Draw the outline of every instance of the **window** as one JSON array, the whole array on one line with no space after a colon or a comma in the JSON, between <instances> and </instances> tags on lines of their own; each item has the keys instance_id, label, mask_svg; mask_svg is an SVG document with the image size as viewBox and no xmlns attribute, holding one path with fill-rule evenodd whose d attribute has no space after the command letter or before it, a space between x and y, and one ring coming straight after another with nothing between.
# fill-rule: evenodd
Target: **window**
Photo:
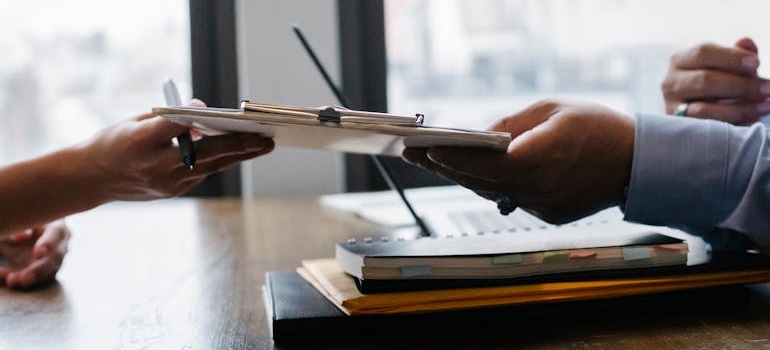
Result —
<instances>
[{"instance_id":1,"label":"window","mask_svg":"<svg viewBox=\"0 0 770 350\"><path fill-rule=\"evenodd\" d=\"M751 36L759 46L761 76L769 76L770 28L764 18L770 11L770 2L759 0L489 0L372 0L368 1L338 0L342 49L343 89L356 108L406 114L423 113L428 124L466 128L484 128L496 120L545 97L565 97L589 100L626 112L664 112L660 86L673 52L708 41L730 46L742 36ZM346 155L347 189L351 191L387 189L373 164L360 156ZM447 184L446 180L396 159L387 159L389 164L405 187Z\"/></svg>"},{"instance_id":2,"label":"window","mask_svg":"<svg viewBox=\"0 0 770 350\"><path fill-rule=\"evenodd\" d=\"M689 0L677 1L655 0L384 0L387 53L387 90L388 110L397 113L423 113L430 124L460 127L483 128L494 121L544 97L570 97L594 101L625 112L664 112L660 85L673 52L707 41L730 45L743 36L750 36L758 43L761 61L770 63L770 28L765 17L770 11L770 2L758 0ZM768 75L767 66L762 66L760 74Z\"/></svg>"},{"instance_id":3,"label":"window","mask_svg":"<svg viewBox=\"0 0 770 350\"><path fill-rule=\"evenodd\" d=\"M150 0L116 1L78 0L66 1L0 1L0 140L0 165L84 140L110 123L147 112L152 106L164 104L161 86L165 79L172 78L176 81L184 98L191 98L190 14L187 0L154 1Z\"/></svg>"}]
</instances>

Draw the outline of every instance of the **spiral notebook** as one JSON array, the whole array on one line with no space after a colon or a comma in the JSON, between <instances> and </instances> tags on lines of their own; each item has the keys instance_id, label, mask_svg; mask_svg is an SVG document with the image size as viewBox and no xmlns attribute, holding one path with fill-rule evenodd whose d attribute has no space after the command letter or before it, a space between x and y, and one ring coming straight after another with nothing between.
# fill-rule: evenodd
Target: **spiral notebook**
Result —
<instances>
[{"instance_id":1,"label":"spiral notebook","mask_svg":"<svg viewBox=\"0 0 770 350\"><path fill-rule=\"evenodd\" d=\"M335 259L344 272L354 277L361 292L367 293L469 286L477 284L511 283L512 279L530 280L538 276L564 276L592 272L596 275L606 275L611 271L624 271L646 269L659 269L671 266L683 266L701 263L708 258L708 247L703 240L674 229L630 223L622 220L622 214L615 208L611 208L567 225L534 225L534 221L527 221L524 212L517 211L509 215L527 224L490 231L468 231L461 234L424 237L417 236L403 237L390 235L338 242L335 248Z\"/></svg>"}]
</instances>

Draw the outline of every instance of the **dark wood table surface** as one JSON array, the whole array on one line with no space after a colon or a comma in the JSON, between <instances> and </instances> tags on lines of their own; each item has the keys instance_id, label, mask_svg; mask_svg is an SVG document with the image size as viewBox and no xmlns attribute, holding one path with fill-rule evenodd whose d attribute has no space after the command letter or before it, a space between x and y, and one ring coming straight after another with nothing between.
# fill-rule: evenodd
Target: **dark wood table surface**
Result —
<instances>
[{"instance_id":1,"label":"dark wood table surface","mask_svg":"<svg viewBox=\"0 0 770 350\"><path fill-rule=\"evenodd\" d=\"M150 202L114 203L71 217L68 222L74 234L64 264L54 285L25 292L0 290L0 349L256 349L273 348L261 292L265 271L292 270L305 258L333 257L335 242L351 237L366 237L380 228L322 208L316 196L299 198L219 199L200 199L186 198ZM558 311L544 321L486 325L497 330L498 336L492 338L475 330L466 337L469 342L446 342L436 339L415 343L407 341L400 347L474 348L478 347L560 349L770 349L770 283L706 291L707 297L678 298L675 303L647 304L645 312L609 308L589 309L561 318ZM379 344L360 344L360 347L375 347Z\"/></svg>"}]
</instances>

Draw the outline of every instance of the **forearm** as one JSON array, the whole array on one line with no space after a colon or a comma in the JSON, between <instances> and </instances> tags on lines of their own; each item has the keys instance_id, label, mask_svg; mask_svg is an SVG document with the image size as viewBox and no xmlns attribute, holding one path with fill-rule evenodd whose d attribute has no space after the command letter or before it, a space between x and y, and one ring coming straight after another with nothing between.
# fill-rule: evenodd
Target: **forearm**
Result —
<instances>
[{"instance_id":1,"label":"forearm","mask_svg":"<svg viewBox=\"0 0 770 350\"><path fill-rule=\"evenodd\" d=\"M28 160L0 168L0 234L38 225L95 207L107 201L99 184L103 183L91 170L88 160L79 147L71 147Z\"/></svg>"},{"instance_id":2,"label":"forearm","mask_svg":"<svg viewBox=\"0 0 770 350\"><path fill-rule=\"evenodd\" d=\"M770 250L770 166L770 152L766 140L766 131L760 124L752 127L738 127L720 122L662 116L638 116L633 164L625 210L627 220L676 227L707 237L722 229L739 232L753 241L766 251Z\"/></svg>"}]
</instances>

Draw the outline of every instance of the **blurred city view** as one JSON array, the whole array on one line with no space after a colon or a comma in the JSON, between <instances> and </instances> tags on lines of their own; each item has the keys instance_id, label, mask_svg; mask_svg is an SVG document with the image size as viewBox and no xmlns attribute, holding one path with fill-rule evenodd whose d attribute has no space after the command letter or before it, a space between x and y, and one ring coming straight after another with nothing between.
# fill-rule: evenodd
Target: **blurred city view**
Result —
<instances>
[{"instance_id":1,"label":"blurred city view","mask_svg":"<svg viewBox=\"0 0 770 350\"><path fill-rule=\"evenodd\" d=\"M0 1L0 164L37 155L49 150L84 140L108 124L147 112L154 106L163 105L162 82L169 77L175 79L183 92L191 90L190 47L188 2L184 0L138 0L122 2L90 0L56 1L52 0Z\"/></svg>"},{"instance_id":2,"label":"blurred city view","mask_svg":"<svg viewBox=\"0 0 770 350\"><path fill-rule=\"evenodd\" d=\"M623 111L663 112L660 84L672 52L707 41L730 45L743 36L751 36L759 46L760 60L770 62L770 27L765 18L770 12L770 1L759 0L384 0L388 64L388 111L395 113L423 113L427 124L459 127L484 128L494 121L544 97L569 97L595 101ZM0 1L0 164L41 154L48 150L84 140L108 124L149 111L151 107L164 104L161 85L166 78L175 78L184 99L191 98L189 15L187 0L136 0L128 2L89 0ZM768 76L764 63L759 74Z\"/></svg>"},{"instance_id":3,"label":"blurred city view","mask_svg":"<svg viewBox=\"0 0 770 350\"><path fill-rule=\"evenodd\" d=\"M743 35L753 38L759 46L760 60L770 62L770 25L765 18L770 12L770 1L753 0L403 0L385 0L388 65L388 111L395 113L423 113L428 124L483 129L494 121L544 97L566 97L594 101L625 112L664 112L660 86L672 53L707 41L730 46ZM759 74L768 72L763 64Z\"/></svg>"}]
</instances>

